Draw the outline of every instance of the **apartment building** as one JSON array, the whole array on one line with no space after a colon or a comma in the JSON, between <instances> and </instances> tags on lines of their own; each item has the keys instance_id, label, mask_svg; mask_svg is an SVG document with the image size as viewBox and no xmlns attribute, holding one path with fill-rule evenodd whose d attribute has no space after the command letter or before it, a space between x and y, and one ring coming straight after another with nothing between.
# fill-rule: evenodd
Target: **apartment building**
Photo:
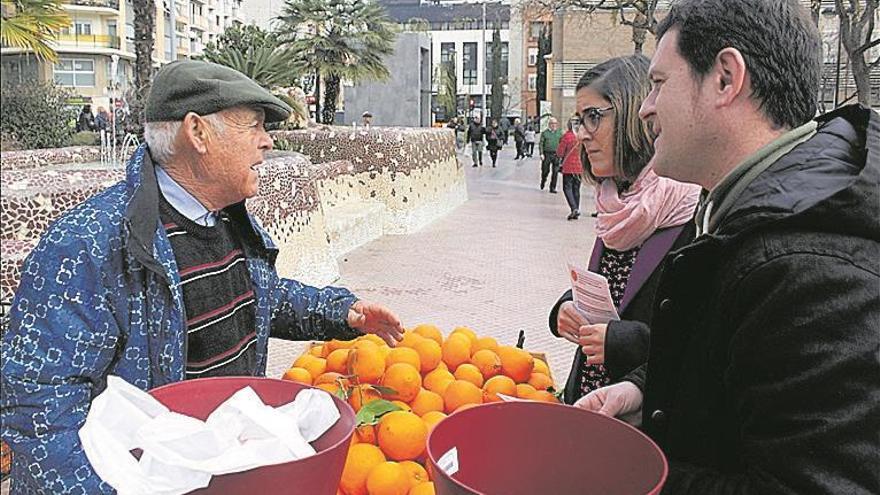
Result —
<instances>
[{"instance_id":1,"label":"apartment building","mask_svg":"<svg viewBox=\"0 0 880 495\"><path fill-rule=\"evenodd\" d=\"M131 0L65 0L63 6L71 19L71 25L59 33L52 45L58 53L59 61L54 64L38 60L24 49L4 46L0 50L0 69L4 81L23 84L36 80L44 81L53 80L59 85L70 88L75 96L70 103L109 107L111 98L123 99L134 82L134 27L136 20ZM173 60L197 55L227 27L242 20L241 0L157 0L155 4L156 12L155 41L152 63L157 67Z\"/></svg>"}]
</instances>

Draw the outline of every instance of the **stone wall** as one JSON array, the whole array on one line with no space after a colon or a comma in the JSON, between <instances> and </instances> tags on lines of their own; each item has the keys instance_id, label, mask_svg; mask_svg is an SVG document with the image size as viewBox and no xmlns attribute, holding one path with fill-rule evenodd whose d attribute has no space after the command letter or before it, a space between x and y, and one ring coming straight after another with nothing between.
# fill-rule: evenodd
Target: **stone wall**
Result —
<instances>
[{"instance_id":1,"label":"stone wall","mask_svg":"<svg viewBox=\"0 0 880 495\"><path fill-rule=\"evenodd\" d=\"M248 202L248 207L272 236L280 250L277 265L279 274L321 287L339 277L337 257L384 234L403 234L415 231L467 200L463 169L457 159L452 134L446 130L375 128L370 130L322 127L310 130L278 132L274 136L283 146L300 152L272 152L258 169L261 176L259 195ZM123 178L123 168L100 166L89 147L49 150L4 152L0 156L0 238L3 244L0 265L0 303L9 304L20 279L20 266L49 224L69 208Z\"/></svg>"}]
</instances>

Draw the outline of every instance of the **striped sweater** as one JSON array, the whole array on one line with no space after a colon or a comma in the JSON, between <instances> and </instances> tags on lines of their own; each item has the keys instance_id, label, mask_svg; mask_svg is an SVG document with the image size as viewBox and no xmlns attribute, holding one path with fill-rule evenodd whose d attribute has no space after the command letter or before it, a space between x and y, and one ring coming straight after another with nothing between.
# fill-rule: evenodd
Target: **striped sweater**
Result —
<instances>
[{"instance_id":1,"label":"striped sweater","mask_svg":"<svg viewBox=\"0 0 880 495\"><path fill-rule=\"evenodd\" d=\"M162 198L160 208L160 217L168 234L180 274L185 308L187 332L186 379L215 376L254 375L256 371L254 295L241 242L236 225L225 215L212 227L201 226L183 216Z\"/></svg>"}]
</instances>

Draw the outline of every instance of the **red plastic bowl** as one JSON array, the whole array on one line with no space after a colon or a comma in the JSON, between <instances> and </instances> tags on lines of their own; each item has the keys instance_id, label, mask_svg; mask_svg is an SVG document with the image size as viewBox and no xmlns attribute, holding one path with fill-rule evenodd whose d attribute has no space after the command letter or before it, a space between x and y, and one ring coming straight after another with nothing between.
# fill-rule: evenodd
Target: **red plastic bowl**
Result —
<instances>
[{"instance_id":1,"label":"red plastic bowl","mask_svg":"<svg viewBox=\"0 0 880 495\"><path fill-rule=\"evenodd\" d=\"M488 404L454 413L437 424L428 437L427 453L434 480L437 495L529 495L542 494L565 495L615 495L658 494L667 476L668 467L665 457L657 445L640 431L621 421L571 406L534 402L509 402ZM457 448L459 471L451 476L438 467L438 460L453 447Z\"/></svg>"},{"instance_id":2,"label":"red plastic bowl","mask_svg":"<svg viewBox=\"0 0 880 495\"><path fill-rule=\"evenodd\" d=\"M214 494L233 495L237 494L248 495L281 491L292 494L313 495L336 495L355 425L354 412L347 403L334 396L334 401L340 413L340 419L312 445L318 451L316 455L296 461L213 477L208 487L190 493L202 495ZM173 411L204 420L223 402L240 389L250 385L267 405L278 406L290 402L300 390L311 387L293 382L267 378L237 377L218 377L190 380L173 383L151 390L150 394Z\"/></svg>"}]
</instances>

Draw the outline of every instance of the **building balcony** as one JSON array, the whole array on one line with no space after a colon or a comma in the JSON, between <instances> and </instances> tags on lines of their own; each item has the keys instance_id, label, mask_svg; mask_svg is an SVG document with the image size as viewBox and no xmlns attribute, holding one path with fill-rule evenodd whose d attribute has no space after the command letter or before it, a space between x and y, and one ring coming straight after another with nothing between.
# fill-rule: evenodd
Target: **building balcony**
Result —
<instances>
[{"instance_id":1,"label":"building balcony","mask_svg":"<svg viewBox=\"0 0 880 495\"><path fill-rule=\"evenodd\" d=\"M120 38L117 36L105 35L59 34L56 41L61 49L73 46L81 48L99 48L120 49Z\"/></svg>"},{"instance_id":2,"label":"building balcony","mask_svg":"<svg viewBox=\"0 0 880 495\"><path fill-rule=\"evenodd\" d=\"M63 0L62 3L81 7L89 7L99 9L109 9L117 11L119 10L119 0Z\"/></svg>"}]
</instances>

